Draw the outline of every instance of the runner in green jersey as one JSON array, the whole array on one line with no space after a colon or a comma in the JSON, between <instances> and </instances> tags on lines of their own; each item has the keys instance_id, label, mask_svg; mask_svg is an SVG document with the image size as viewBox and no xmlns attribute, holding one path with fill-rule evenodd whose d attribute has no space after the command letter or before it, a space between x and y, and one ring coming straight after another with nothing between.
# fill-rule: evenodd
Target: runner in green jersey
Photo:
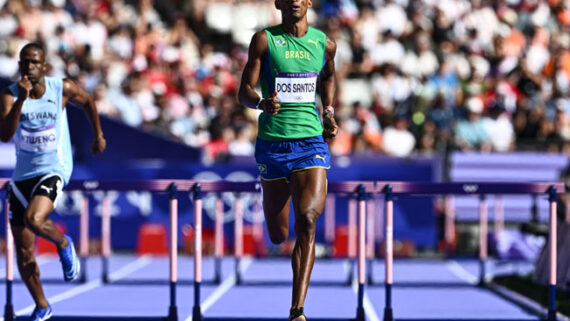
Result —
<instances>
[{"instance_id":1,"label":"runner in green jersey","mask_svg":"<svg viewBox=\"0 0 570 321\"><path fill-rule=\"evenodd\" d=\"M324 138L334 138L339 128L334 119L333 102L336 90L334 59L336 48L334 41L318 30L308 26L306 14L312 4L312 0L275 0L276 8L281 11L282 23L258 32L253 36L249 49L248 61L244 69L238 96L240 104L263 111L259 117L259 127L255 153L262 180L264 212L269 235L272 242L278 244L286 240L289 234L289 205L292 200L295 217L295 233L297 237L292 256L293 280L293 290L289 320L306 320L303 309L315 256L315 237L316 223L324 208L327 188L326 169L330 167L329 151ZM317 87L320 83L320 96L324 109L316 108ZM262 97L254 90L259 80L262 90Z\"/></svg>"}]
</instances>

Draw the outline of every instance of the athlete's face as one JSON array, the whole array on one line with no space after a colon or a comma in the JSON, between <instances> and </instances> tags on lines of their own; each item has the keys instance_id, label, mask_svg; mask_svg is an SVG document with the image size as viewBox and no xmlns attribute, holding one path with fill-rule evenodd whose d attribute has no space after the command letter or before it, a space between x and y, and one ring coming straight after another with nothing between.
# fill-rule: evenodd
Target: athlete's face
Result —
<instances>
[{"instance_id":1,"label":"athlete's face","mask_svg":"<svg viewBox=\"0 0 570 321\"><path fill-rule=\"evenodd\" d=\"M277 9L281 10L283 16L293 17L298 19L302 18L306 15L308 8L312 7L312 0L276 0L275 3Z\"/></svg>"},{"instance_id":2,"label":"athlete's face","mask_svg":"<svg viewBox=\"0 0 570 321\"><path fill-rule=\"evenodd\" d=\"M19 65L20 73L22 77L26 76L32 83L36 83L44 77L46 71L46 67L44 54L42 50L33 47L29 47L22 51L20 55Z\"/></svg>"}]
</instances>

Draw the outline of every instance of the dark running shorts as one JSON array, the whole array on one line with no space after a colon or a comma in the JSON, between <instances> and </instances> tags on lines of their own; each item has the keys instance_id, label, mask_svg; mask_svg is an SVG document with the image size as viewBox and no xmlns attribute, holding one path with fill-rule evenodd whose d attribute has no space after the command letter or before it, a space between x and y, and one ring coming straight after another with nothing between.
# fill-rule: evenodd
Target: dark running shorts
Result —
<instances>
[{"instance_id":1,"label":"dark running shorts","mask_svg":"<svg viewBox=\"0 0 570 321\"><path fill-rule=\"evenodd\" d=\"M55 206L58 196L62 194L63 182L61 176L54 174L50 174L48 175L35 177L30 179L16 182L10 182L11 186L11 190L9 202L10 204L10 221L12 226L24 226L24 215L29 202L35 195L44 195L51 199Z\"/></svg>"}]
</instances>

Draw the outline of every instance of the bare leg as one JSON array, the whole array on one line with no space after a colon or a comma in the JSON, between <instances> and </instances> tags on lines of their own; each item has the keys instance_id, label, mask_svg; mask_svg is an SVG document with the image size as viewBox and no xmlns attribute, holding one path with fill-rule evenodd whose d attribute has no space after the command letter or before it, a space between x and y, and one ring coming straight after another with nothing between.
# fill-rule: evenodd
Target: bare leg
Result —
<instances>
[{"instance_id":1,"label":"bare leg","mask_svg":"<svg viewBox=\"0 0 570 321\"><path fill-rule=\"evenodd\" d=\"M280 244L287 239L289 231L289 219L290 205L289 205L291 197L289 191L289 185L285 179L279 179L281 180L267 181L262 180L263 196L263 203L265 219L268 231L271 241L275 244Z\"/></svg>"},{"instance_id":2,"label":"bare leg","mask_svg":"<svg viewBox=\"0 0 570 321\"><path fill-rule=\"evenodd\" d=\"M22 278L34 300L37 306L41 308L47 308L48 304L42 286L40 278L40 272L34 254L34 248L35 234L27 228L22 226L13 226L12 229L16 248L18 269Z\"/></svg>"},{"instance_id":3,"label":"bare leg","mask_svg":"<svg viewBox=\"0 0 570 321\"><path fill-rule=\"evenodd\" d=\"M25 211L25 223L27 228L37 235L55 244L60 249L64 248L68 245L68 241L58 229L55 226L52 220L48 216L53 210L53 203L50 198L42 195L37 195L33 197Z\"/></svg>"},{"instance_id":4,"label":"bare leg","mask_svg":"<svg viewBox=\"0 0 570 321\"><path fill-rule=\"evenodd\" d=\"M295 232L297 237L292 257L293 283L292 304L291 309L302 308L304 304L314 263L315 255L315 241L316 223L324 208L326 196L326 170L322 168L313 168L293 173L291 177L293 203L295 215ZM301 316L298 320L305 320Z\"/></svg>"}]
</instances>

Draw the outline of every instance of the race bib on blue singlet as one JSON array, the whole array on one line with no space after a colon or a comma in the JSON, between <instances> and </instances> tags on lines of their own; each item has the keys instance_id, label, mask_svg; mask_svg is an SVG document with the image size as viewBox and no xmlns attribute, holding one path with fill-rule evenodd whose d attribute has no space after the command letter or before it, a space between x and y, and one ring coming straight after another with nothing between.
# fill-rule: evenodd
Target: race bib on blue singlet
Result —
<instances>
[{"instance_id":1,"label":"race bib on blue singlet","mask_svg":"<svg viewBox=\"0 0 570 321\"><path fill-rule=\"evenodd\" d=\"M283 103L314 103L315 99L317 83L317 73L311 72L305 73L277 73L275 81L275 88L277 92L277 99Z\"/></svg>"},{"instance_id":2,"label":"race bib on blue singlet","mask_svg":"<svg viewBox=\"0 0 570 321\"><path fill-rule=\"evenodd\" d=\"M22 126L20 133L20 148L23 150L32 152L43 151L49 151L56 150L57 148L56 130L55 125L52 125L37 129L32 129L26 128Z\"/></svg>"}]
</instances>

